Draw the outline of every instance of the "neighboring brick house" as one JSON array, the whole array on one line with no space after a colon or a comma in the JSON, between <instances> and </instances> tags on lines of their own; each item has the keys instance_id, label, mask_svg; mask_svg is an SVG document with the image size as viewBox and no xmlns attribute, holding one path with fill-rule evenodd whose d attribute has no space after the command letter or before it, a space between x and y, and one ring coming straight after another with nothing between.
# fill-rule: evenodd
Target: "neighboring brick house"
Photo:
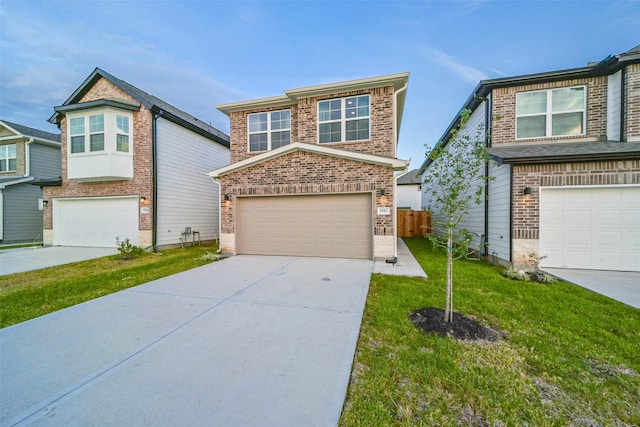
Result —
<instances>
[{"instance_id":1,"label":"neighboring brick house","mask_svg":"<svg viewBox=\"0 0 640 427\"><path fill-rule=\"evenodd\" d=\"M44 243L50 245L89 246L116 246L116 237L143 247L166 247L178 245L182 239L190 240L194 235L186 233L186 227L199 232L202 240L218 239L218 188L206 175L209 170L229 163L229 138L224 133L159 99L100 69L96 68L62 105L54 108L55 112L49 121L58 125L62 133L62 179L41 182L47 203L44 219Z\"/></svg>"},{"instance_id":2,"label":"neighboring brick house","mask_svg":"<svg viewBox=\"0 0 640 427\"><path fill-rule=\"evenodd\" d=\"M485 255L497 262L520 267L532 266L538 256L542 267L640 271L640 45L626 52L580 68L480 81L462 108L473 111L465 132L474 134L478 125L482 127L489 153L497 163L488 165L486 172L494 179L486 185L486 201L471 211L464 223L464 227L486 241ZM456 117L445 132L441 143L446 145L449 132L460 123ZM432 162L428 158L419 170L423 177ZM423 194L423 206L431 207L427 197ZM479 237L474 244L482 244Z\"/></svg>"},{"instance_id":3,"label":"neighboring brick house","mask_svg":"<svg viewBox=\"0 0 640 427\"><path fill-rule=\"evenodd\" d=\"M395 185L394 172L406 169L408 162L396 158L398 137L409 75L405 73L288 90L283 96L219 105L218 109L231 117L231 165L210 172L210 176L219 181L222 197L221 210L221 246L224 253L288 255L374 259L390 258L396 255L395 209Z\"/></svg>"},{"instance_id":4,"label":"neighboring brick house","mask_svg":"<svg viewBox=\"0 0 640 427\"><path fill-rule=\"evenodd\" d=\"M41 241L43 225L43 200L42 189L32 185L37 180L59 176L61 167L60 162L60 135L1 120L0 125L0 241L4 243Z\"/></svg>"}]
</instances>

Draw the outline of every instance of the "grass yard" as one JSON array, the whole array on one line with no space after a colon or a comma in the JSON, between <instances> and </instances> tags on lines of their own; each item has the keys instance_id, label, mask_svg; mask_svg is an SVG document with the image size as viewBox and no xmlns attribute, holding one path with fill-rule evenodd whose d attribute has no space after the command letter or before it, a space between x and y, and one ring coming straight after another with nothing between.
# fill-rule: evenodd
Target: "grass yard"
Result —
<instances>
[{"instance_id":1,"label":"grass yard","mask_svg":"<svg viewBox=\"0 0 640 427\"><path fill-rule=\"evenodd\" d=\"M170 275L209 263L211 260L200 259L208 252L214 254L218 246L197 246L195 247L165 250L159 253L146 253L139 257L130 259L122 259L119 254L111 256L33 271L0 276L0 328L15 324L83 302Z\"/></svg>"},{"instance_id":2,"label":"grass yard","mask_svg":"<svg viewBox=\"0 0 640 427\"><path fill-rule=\"evenodd\" d=\"M546 426L550 425L603 426L640 425L640 311L567 283L544 284L513 281L500 276L500 268L478 261L454 261L454 308L504 333L498 343L467 343L420 333L409 320L409 313L419 308L432 306L444 308L446 254L435 250L422 238L404 239L428 275L428 280L375 274L372 279L346 402L340 424L344 426L424 425L437 426Z\"/></svg>"}]
</instances>

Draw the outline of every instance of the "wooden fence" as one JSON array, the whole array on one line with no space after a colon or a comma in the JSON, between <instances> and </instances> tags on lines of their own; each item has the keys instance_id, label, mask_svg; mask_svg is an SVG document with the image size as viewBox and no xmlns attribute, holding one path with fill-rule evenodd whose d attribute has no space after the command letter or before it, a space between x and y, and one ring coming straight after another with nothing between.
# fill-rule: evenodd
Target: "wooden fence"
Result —
<instances>
[{"instance_id":1,"label":"wooden fence","mask_svg":"<svg viewBox=\"0 0 640 427\"><path fill-rule=\"evenodd\" d=\"M424 236L432 231L431 216L430 212L426 211L417 211L406 209L397 209L397 232L398 237L409 237Z\"/></svg>"}]
</instances>

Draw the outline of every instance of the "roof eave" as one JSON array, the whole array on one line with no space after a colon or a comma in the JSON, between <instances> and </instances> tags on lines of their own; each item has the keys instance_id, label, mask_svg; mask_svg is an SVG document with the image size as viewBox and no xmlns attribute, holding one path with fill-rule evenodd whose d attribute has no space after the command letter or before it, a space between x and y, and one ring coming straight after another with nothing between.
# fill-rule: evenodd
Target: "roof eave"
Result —
<instances>
[{"instance_id":1,"label":"roof eave","mask_svg":"<svg viewBox=\"0 0 640 427\"><path fill-rule=\"evenodd\" d=\"M633 153L625 152L618 152L614 153L602 153L580 154L563 155L541 156L515 157L501 157L497 155L490 155L491 158L495 160L500 164L520 165L531 164L544 164L559 163L576 162L599 161L624 160L629 160L640 159L640 152Z\"/></svg>"}]
</instances>

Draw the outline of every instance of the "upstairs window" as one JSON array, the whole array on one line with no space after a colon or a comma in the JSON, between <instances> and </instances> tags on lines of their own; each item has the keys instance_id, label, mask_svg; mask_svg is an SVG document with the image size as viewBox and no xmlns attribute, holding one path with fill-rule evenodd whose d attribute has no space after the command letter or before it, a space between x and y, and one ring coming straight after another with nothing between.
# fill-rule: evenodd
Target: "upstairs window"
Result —
<instances>
[{"instance_id":1,"label":"upstairs window","mask_svg":"<svg viewBox=\"0 0 640 427\"><path fill-rule=\"evenodd\" d=\"M370 99L369 95L358 96L322 101L318 102L319 143L326 143L365 140L370 139Z\"/></svg>"},{"instance_id":2,"label":"upstairs window","mask_svg":"<svg viewBox=\"0 0 640 427\"><path fill-rule=\"evenodd\" d=\"M0 146L0 172L13 172L17 170L17 157L16 144L9 144Z\"/></svg>"},{"instance_id":3,"label":"upstairs window","mask_svg":"<svg viewBox=\"0 0 640 427\"><path fill-rule=\"evenodd\" d=\"M274 149L290 144L290 110L283 110L271 112L248 114L249 138L249 151L252 152L266 151Z\"/></svg>"},{"instance_id":4,"label":"upstairs window","mask_svg":"<svg viewBox=\"0 0 640 427\"><path fill-rule=\"evenodd\" d=\"M116 115L116 151L128 153L129 151L129 117L120 115Z\"/></svg>"},{"instance_id":5,"label":"upstairs window","mask_svg":"<svg viewBox=\"0 0 640 427\"><path fill-rule=\"evenodd\" d=\"M585 135L586 120L585 86L572 87L520 93L516 94L516 135L517 139L559 136Z\"/></svg>"},{"instance_id":6,"label":"upstairs window","mask_svg":"<svg viewBox=\"0 0 640 427\"><path fill-rule=\"evenodd\" d=\"M90 114L84 113L68 113L69 151L72 154L97 153L131 153L131 124L132 116L120 113L112 109L105 109L100 112L95 111Z\"/></svg>"}]
</instances>

